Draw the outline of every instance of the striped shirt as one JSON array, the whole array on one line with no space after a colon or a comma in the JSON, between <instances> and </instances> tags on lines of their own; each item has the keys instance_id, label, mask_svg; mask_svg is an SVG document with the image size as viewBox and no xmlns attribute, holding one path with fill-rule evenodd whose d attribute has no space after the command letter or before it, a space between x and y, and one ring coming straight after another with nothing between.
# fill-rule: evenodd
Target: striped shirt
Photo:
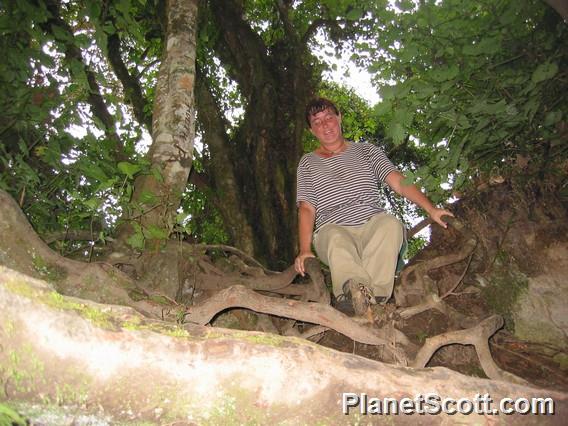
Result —
<instances>
[{"instance_id":1,"label":"striped shirt","mask_svg":"<svg viewBox=\"0 0 568 426\"><path fill-rule=\"evenodd\" d=\"M385 210L381 207L379 187L389 173L397 169L387 157L382 149L368 143L357 143L349 142L346 151L328 158L323 158L312 152L304 155L299 162L297 173L297 204L304 200L316 208L315 232L328 223L351 226L363 224L374 215Z\"/></svg>"}]
</instances>

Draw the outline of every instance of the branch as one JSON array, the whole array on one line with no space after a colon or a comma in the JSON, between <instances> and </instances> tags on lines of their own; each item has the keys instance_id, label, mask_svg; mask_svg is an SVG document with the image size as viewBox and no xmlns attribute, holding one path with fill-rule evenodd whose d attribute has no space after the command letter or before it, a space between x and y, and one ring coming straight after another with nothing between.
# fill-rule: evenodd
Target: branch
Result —
<instances>
[{"instance_id":1,"label":"branch","mask_svg":"<svg viewBox=\"0 0 568 426\"><path fill-rule=\"evenodd\" d=\"M431 309L435 309L444 315L448 317L448 322L451 327L465 328L473 326L478 320L474 317L467 316L458 311L448 304L437 295L432 293L428 294L423 302L417 305L397 311L397 314L403 319L407 319Z\"/></svg>"},{"instance_id":2,"label":"branch","mask_svg":"<svg viewBox=\"0 0 568 426\"><path fill-rule=\"evenodd\" d=\"M452 294L457 288L462 281L466 274L468 270L472 260L473 256L473 251L469 256L467 264L462 273L454 285L454 286L444 293L441 297L441 299L443 299Z\"/></svg>"},{"instance_id":3,"label":"branch","mask_svg":"<svg viewBox=\"0 0 568 426\"><path fill-rule=\"evenodd\" d=\"M239 195L240 191L236 175L233 148L229 142L227 132L228 125L215 98L206 84L203 73L197 67L195 93L198 117L203 129L203 142L208 146L211 156L208 173L212 176L212 188L215 193L212 199L223 217L226 229L234 243L249 254L254 252L253 242L255 239L253 230L245 215Z\"/></svg>"},{"instance_id":4,"label":"branch","mask_svg":"<svg viewBox=\"0 0 568 426\"><path fill-rule=\"evenodd\" d=\"M453 331L441 334L432 338L428 338L423 346L419 351L411 367L420 368L424 368L437 350L444 346L452 344L473 345L478 355L481 366L488 377L495 380L509 381L520 384L527 384L526 381L514 375L499 368L493 359L489 347L488 340L496 331L503 327L504 322L502 317L498 315L494 315L486 319L476 326L465 330Z\"/></svg>"},{"instance_id":5,"label":"branch","mask_svg":"<svg viewBox=\"0 0 568 426\"><path fill-rule=\"evenodd\" d=\"M113 117L108 110L101 94L100 88L97 82L95 73L84 63L81 51L73 42L75 37L72 28L62 19L58 3L53 0L46 0L45 4L52 17L44 23L40 24L44 31L49 32L57 42L61 43L64 47L65 60L69 63L76 61L82 64L82 68L86 76L89 88L89 92L87 99L96 118L103 124L106 137L114 142L117 161L125 160L126 156L124 152L124 147L120 138L115 130L115 122ZM63 38L57 37L54 27L66 34ZM73 76L73 68L70 66L70 72Z\"/></svg>"},{"instance_id":6,"label":"branch","mask_svg":"<svg viewBox=\"0 0 568 426\"><path fill-rule=\"evenodd\" d=\"M433 223L433 220L429 217L422 220L417 224L407 231L407 238L409 239L413 237L416 234L429 225Z\"/></svg>"},{"instance_id":7,"label":"branch","mask_svg":"<svg viewBox=\"0 0 568 426\"><path fill-rule=\"evenodd\" d=\"M210 7L218 28L222 28L222 32L218 38L215 49L223 62L230 65L229 70L231 77L235 79L246 98L250 99L254 87L259 85L258 90L263 90L267 79L271 74L267 56L268 48L259 35L251 29L250 25L243 19L244 12L241 1L231 0L210 0Z\"/></svg>"},{"instance_id":8,"label":"branch","mask_svg":"<svg viewBox=\"0 0 568 426\"><path fill-rule=\"evenodd\" d=\"M95 242L100 240L98 232L96 234L88 230L68 230L64 231L48 233L42 237L46 244L50 244L56 241L91 241ZM114 238L108 237L104 239L112 242Z\"/></svg>"},{"instance_id":9,"label":"branch","mask_svg":"<svg viewBox=\"0 0 568 426\"><path fill-rule=\"evenodd\" d=\"M215 250L215 249L224 251L238 255L246 261L250 263L255 266L262 268L266 272L270 274L279 274L279 272L266 269L260 262L251 256L239 249L231 246L219 244L199 244L195 247L202 248L208 250L212 249Z\"/></svg>"},{"instance_id":10,"label":"branch","mask_svg":"<svg viewBox=\"0 0 568 426\"><path fill-rule=\"evenodd\" d=\"M339 24L346 24L349 22L344 19L339 20L331 19L326 19L320 18L322 19L317 19L312 22L302 37L301 40L303 44L306 44L312 36L316 33L319 28L326 26L335 27L340 29Z\"/></svg>"},{"instance_id":11,"label":"branch","mask_svg":"<svg viewBox=\"0 0 568 426\"><path fill-rule=\"evenodd\" d=\"M568 23L568 2L565 1L567 0L543 0L550 6L561 16L565 23Z\"/></svg>"},{"instance_id":12,"label":"branch","mask_svg":"<svg viewBox=\"0 0 568 426\"><path fill-rule=\"evenodd\" d=\"M458 251L447 255L440 256L411 265L403 270L400 277L401 284L396 291L397 302L403 304L407 294L411 291L415 292L418 291L423 293L433 291L438 291L434 289L433 281L431 284L427 274L431 270L456 263L464 259L473 253L477 244L477 239L475 235L466 229L466 227L457 219L445 216L447 223L463 235L465 239ZM409 276L414 273L417 281L412 286L408 284Z\"/></svg>"},{"instance_id":13,"label":"branch","mask_svg":"<svg viewBox=\"0 0 568 426\"><path fill-rule=\"evenodd\" d=\"M202 191L206 191L206 190L211 188L210 181L209 183L208 177L205 173L201 173L197 171L195 167L192 167L189 176L189 183L195 185L195 187Z\"/></svg>"},{"instance_id":14,"label":"branch","mask_svg":"<svg viewBox=\"0 0 568 426\"><path fill-rule=\"evenodd\" d=\"M285 33L288 37L289 41L294 42L295 45L300 41L298 35L290 21L288 13L288 9L289 5L285 4L283 0L277 0L276 2L279 16L284 28Z\"/></svg>"},{"instance_id":15,"label":"branch","mask_svg":"<svg viewBox=\"0 0 568 426\"><path fill-rule=\"evenodd\" d=\"M148 102L144 95L138 80L130 74L122 59L121 54L120 39L116 32L107 37L107 44L108 58L115 74L122 84L124 89L126 100L130 102L133 108L134 115L139 123L146 126L147 130L152 134L152 117L146 112L149 111Z\"/></svg>"}]
</instances>

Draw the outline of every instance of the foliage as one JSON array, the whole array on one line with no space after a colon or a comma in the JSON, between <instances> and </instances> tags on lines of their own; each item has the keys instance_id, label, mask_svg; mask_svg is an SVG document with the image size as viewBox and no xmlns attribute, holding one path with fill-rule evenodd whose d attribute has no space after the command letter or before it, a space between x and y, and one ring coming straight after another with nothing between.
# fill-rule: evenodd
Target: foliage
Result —
<instances>
[{"instance_id":1,"label":"foliage","mask_svg":"<svg viewBox=\"0 0 568 426\"><path fill-rule=\"evenodd\" d=\"M404 256L405 260L410 260L418 253L428 244L428 240L421 236L415 236L407 240L408 245L407 250Z\"/></svg>"},{"instance_id":2,"label":"foliage","mask_svg":"<svg viewBox=\"0 0 568 426\"><path fill-rule=\"evenodd\" d=\"M472 183L482 174L537 173L551 169L553 161L566 158L566 49L566 28L554 11L540 0L531 0L518 5L510 0L471 2L341 0L280 2L262 0L226 1L201 1L197 64L221 115L228 119L225 129L232 150L259 115L251 103L258 102L249 85L266 77L261 67L245 73L246 63L231 55L223 41L231 30L215 23L213 7L239 10L249 32L246 40L248 59L256 55L281 81L300 65L307 88L336 100L342 111L346 136L354 140L379 141L396 164L436 194L436 201L446 200L450 191ZM164 2L121 0L102 2L12 0L0 4L0 90L7 95L0 98L0 187L14 195L40 234L58 230L88 230L97 238L105 239L125 213L144 212L144 206L131 203L135 177L146 174L159 175L144 158L150 138L152 107L160 54L163 43ZM227 243L224 191L201 189L189 185L174 230L188 233L194 239ZM327 65L317 60L310 49L321 48L322 39L329 43L326 53L337 58L356 49L352 59L372 71L384 101L372 108L352 92L332 84L314 85ZM223 180L213 175L213 150L205 144L195 163L212 184ZM281 129L291 126L298 96L291 85L282 102ZM133 244L142 247L146 234L159 235L170 230L140 230ZM410 206L389 200L394 211L403 216ZM241 168L250 160L243 157L232 167ZM305 149L314 145L304 132ZM282 182L281 170L273 172Z\"/></svg>"},{"instance_id":3,"label":"foliage","mask_svg":"<svg viewBox=\"0 0 568 426\"><path fill-rule=\"evenodd\" d=\"M14 410L8 406L0 402L0 425L5 426L3 425L10 426L24 426L28 424L24 418Z\"/></svg>"},{"instance_id":4,"label":"foliage","mask_svg":"<svg viewBox=\"0 0 568 426\"><path fill-rule=\"evenodd\" d=\"M479 173L498 174L525 173L529 170L539 173L550 168L553 158L566 158L568 145L560 131L565 126L568 101L566 97L567 28L555 11L539 0L518 3L510 0L470 2L451 0L441 2L431 0L419 2L401 1L385 10L379 31L358 44L360 51L356 59L373 73L383 99L377 110L389 122L385 134L396 144L400 144L411 134L420 144L431 148L428 164L422 165L416 175L429 190L438 192L438 201L446 196L439 188L443 182L455 189L470 184Z\"/></svg>"},{"instance_id":5,"label":"foliage","mask_svg":"<svg viewBox=\"0 0 568 426\"><path fill-rule=\"evenodd\" d=\"M108 71L108 66L96 42L101 42L109 28L96 32L100 11L96 2L78 3L70 2L60 9L61 16L56 16L51 8L53 2L39 2L39 7L25 0L5 3L0 14L1 52L8 60L0 64L0 90L11 95L2 97L0 104L1 111L0 186L15 196L40 233L58 229L108 229L120 216L133 190L132 182L135 174L147 169L147 165L135 149L144 132L142 127L132 122L131 116L119 95L121 90L117 80ZM97 74L102 97L110 110L115 110L112 116L120 137L121 149L127 161L117 162L116 142L88 103L91 87L87 80L87 72ZM70 46L80 48L91 64L87 67L69 54ZM70 32L66 28L56 24L57 18L73 25ZM106 14L117 13L112 6Z\"/></svg>"}]
</instances>

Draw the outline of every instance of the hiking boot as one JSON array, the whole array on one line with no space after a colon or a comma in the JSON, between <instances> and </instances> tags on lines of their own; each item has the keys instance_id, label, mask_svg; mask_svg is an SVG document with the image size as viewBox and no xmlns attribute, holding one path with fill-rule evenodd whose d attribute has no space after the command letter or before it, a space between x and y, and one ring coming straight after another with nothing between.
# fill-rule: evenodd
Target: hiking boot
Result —
<instances>
[{"instance_id":1,"label":"hiking boot","mask_svg":"<svg viewBox=\"0 0 568 426\"><path fill-rule=\"evenodd\" d=\"M365 284L359 283L353 280L348 280L343 286L343 291L346 299L351 301L352 306L356 316L365 316L367 313L370 306L376 304L377 302L371 289L367 286Z\"/></svg>"},{"instance_id":2,"label":"hiking boot","mask_svg":"<svg viewBox=\"0 0 568 426\"><path fill-rule=\"evenodd\" d=\"M355 315L352 303L350 298L348 298L345 294L341 294L336 297L332 297L332 306L337 310L346 315L351 317Z\"/></svg>"}]
</instances>

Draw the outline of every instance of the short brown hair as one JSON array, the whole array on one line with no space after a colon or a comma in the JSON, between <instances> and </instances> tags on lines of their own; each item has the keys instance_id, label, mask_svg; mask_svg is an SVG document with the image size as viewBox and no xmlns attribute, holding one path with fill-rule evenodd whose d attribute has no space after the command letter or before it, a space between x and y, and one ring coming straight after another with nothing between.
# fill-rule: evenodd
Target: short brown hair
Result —
<instances>
[{"instance_id":1,"label":"short brown hair","mask_svg":"<svg viewBox=\"0 0 568 426\"><path fill-rule=\"evenodd\" d=\"M305 111L305 116L306 122L309 128L311 128L310 117L319 113L329 108L337 115L339 115L339 110L333 102L328 99L322 97L318 97L311 100L307 105Z\"/></svg>"}]
</instances>

